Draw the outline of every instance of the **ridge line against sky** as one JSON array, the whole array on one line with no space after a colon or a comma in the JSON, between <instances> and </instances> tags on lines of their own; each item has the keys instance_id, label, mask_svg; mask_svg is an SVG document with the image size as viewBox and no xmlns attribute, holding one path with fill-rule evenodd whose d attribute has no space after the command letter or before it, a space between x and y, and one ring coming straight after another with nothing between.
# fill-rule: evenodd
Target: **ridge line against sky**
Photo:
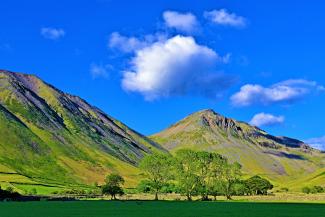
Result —
<instances>
[{"instance_id":1,"label":"ridge line against sky","mask_svg":"<svg viewBox=\"0 0 325 217\"><path fill-rule=\"evenodd\" d=\"M29 73L36 73L45 80L66 91L79 95L132 127L146 134L151 134L160 130L193 112L205 108L211 108L228 116L251 123L277 135L284 135L315 142L315 146L324 148L325 142L320 142L325 134L319 116L325 107L324 98L324 89L325 78L321 73L325 66L321 61L322 37L325 33L317 27L324 19L315 20L314 17L319 17L325 6L299 3L295 5L285 4L275 1L262 4L254 4L256 9L249 8L254 2L249 0L245 5L229 1L208 1L199 5L193 2L182 2L178 3L159 1L154 5L144 1L139 5L134 5L129 1L111 1L84 2L79 6L61 1L38 4L33 1L23 7L31 11L14 10L14 1L4 1L4 14L9 18L0 22L8 33L0 35L0 44L2 68ZM149 123L160 114L165 116L165 120L157 120L155 124ZM270 20L272 8L276 16ZM309 117L302 117L303 113L310 113ZM87 11L89 15L87 20L83 15ZM24 39L19 35L24 30ZM55 12L60 12L61 16L57 17ZM308 129L302 126L308 124Z\"/></svg>"}]
</instances>

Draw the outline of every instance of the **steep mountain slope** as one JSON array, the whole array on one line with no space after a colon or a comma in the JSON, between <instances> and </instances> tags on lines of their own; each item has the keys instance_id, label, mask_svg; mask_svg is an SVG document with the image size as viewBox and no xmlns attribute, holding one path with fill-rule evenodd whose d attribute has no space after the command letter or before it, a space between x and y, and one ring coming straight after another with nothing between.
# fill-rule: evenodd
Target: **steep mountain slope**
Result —
<instances>
[{"instance_id":1,"label":"steep mountain slope","mask_svg":"<svg viewBox=\"0 0 325 217\"><path fill-rule=\"evenodd\" d=\"M294 180L316 172L319 168L324 168L325 162L325 155L298 140L285 137L277 137L270 135L258 128L243 122L221 116L212 110L203 110L189 116L161 132L151 136L150 138L159 143L172 152L182 148L188 148L198 150L214 151L227 156L230 160L240 162L243 166L244 172L248 175L258 174L266 176L276 183L283 184L289 180Z\"/></svg>"},{"instance_id":2,"label":"steep mountain slope","mask_svg":"<svg viewBox=\"0 0 325 217\"><path fill-rule=\"evenodd\" d=\"M81 98L64 93L34 76L0 70L0 169L10 170L10 174L15 174L45 183L64 183L89 184L95 182L101 182L108 172L117 171L126 177L128 184L133 185L139 170L135 167L142 157L155 151L165 151L161 146L129 128L122 123L107 115L97 108L90 105ZM0 174L9 174L4 171L0 171Z\"/></svg>"}]
</instances>

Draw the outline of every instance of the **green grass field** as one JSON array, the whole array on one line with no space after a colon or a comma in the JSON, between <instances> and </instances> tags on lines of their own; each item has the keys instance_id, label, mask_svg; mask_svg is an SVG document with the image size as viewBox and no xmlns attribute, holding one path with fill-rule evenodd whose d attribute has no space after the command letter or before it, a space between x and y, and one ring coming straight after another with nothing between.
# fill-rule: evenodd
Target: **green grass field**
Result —
<instances>
[{"instance_id":1,"label":"green grass field","mask_svg":"<svg viewBox=\"0 0 325 217\"><path fill-rule=\"evenodd\" d=\"M76 202L6 202L0 203L0 216L3 217L112 217L127 217L131 216L148 217L210 217L214 216L221 217L325 217L325 204L305 204L283 203L254 203L250 202L246 203L242 202L204 202L160 201L158 202L150 201L78 201Z\"/></svg>"}]
</instances>

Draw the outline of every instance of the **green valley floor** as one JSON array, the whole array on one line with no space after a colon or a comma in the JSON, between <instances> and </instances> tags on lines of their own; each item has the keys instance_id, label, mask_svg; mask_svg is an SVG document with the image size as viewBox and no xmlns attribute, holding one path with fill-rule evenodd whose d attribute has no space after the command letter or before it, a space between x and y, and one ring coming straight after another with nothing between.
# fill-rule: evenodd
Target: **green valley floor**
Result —
<instances>
[{"instance_id":1,"label":"green valley floor","mask_svg":"<svg viewBox=\"0 0 325 217\"><path fill-rule=\"evenodd\" d=\"M273 203L233 202L197 202L175 201L89 201L57 202L42 202L0 202L0 216L3 217L132 217L215 217L281 217L325 217L325 204L319 204Z\"/></svg>"}]
</instances>

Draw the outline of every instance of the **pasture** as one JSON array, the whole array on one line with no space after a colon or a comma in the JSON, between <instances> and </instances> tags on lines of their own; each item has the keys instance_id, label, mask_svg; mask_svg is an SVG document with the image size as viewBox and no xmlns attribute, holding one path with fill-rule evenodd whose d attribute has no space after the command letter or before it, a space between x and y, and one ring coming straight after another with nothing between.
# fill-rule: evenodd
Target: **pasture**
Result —
<instances>
[{"instance_id":1,"label":"pasture","mask_svg":"<svg viewBox=\"0 0 325 217\"><path fill-rule=\"evenodd\" d=\"M294 217L303 217L310 216L325 217L325 204L281 203L267 203L245 202L198 202L176 201L81 201L59 202L49 202L43 201L41 202L4 202L0 203L0 216L5 217L92 217L153 217L212 217L216 216L221 217Z\"/></svg>"}]
</instances>

